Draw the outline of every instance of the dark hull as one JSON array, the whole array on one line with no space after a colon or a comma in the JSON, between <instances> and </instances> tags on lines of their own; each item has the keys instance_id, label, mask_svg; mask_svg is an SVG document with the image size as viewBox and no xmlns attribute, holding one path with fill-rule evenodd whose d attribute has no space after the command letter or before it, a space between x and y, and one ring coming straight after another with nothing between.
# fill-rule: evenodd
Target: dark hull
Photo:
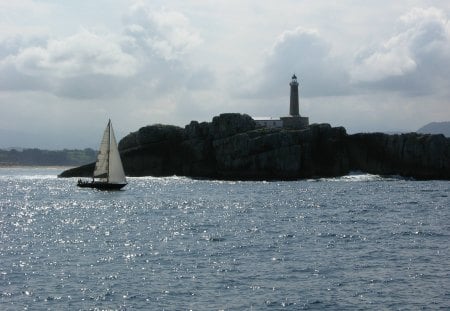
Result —
<instances>
[{"instance_id":1,"label":"dark hull","mask_svg":"<svg viewBox=\"0 0 450 311\"><path fill-rule=\"evenodd\" d=\"M125 186L126 184L127 183L121 184L117 184L102 182L97 182L93 181L95 182L78 182L77 186L83 188L94 188L100 190L119 190Z\"/></svg>"}]
</instances>

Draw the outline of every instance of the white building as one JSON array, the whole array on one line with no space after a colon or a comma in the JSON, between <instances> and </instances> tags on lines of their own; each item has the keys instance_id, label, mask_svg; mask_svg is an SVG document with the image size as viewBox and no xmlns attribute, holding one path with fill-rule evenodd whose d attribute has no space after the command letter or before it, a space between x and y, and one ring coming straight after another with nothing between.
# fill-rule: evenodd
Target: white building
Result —
<instances>
[{"instance_id":1,"label":"white building","mask_svg":"<svg viewBox=\"0 0 450 311\"><path fill-rule=\"evenodd\" d=\"M253 117L253 119L258 125L269 128L279 128L283 127L283 122L280 118L270 117Z\"/></svg>"}]
</instances>

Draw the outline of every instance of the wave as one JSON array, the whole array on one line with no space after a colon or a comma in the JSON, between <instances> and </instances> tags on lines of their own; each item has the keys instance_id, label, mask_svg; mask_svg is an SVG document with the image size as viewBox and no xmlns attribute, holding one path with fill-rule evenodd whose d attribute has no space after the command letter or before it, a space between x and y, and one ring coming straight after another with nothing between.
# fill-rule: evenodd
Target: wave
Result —
<instances>
[{"instance_id":1,"label":"wave","mask_svg":"<svg viewBox=\"0 0 450 311\"><path fill-rule=\"evenodd\" d=\"M338 177L327 178L311 179L309 180L312 181L336 181L343 182L341 181L348 182L359 182L382 181L390 181L407 180L403 177L394 175L386 176L372 174L360 172L352 172L347 175Z\"/></svg>"}]
</instances>

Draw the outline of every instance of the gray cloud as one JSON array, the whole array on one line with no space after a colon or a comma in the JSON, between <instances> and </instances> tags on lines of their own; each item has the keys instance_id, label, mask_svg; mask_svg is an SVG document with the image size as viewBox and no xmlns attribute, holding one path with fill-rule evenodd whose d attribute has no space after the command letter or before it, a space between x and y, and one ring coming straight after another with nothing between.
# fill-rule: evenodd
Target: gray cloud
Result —
<instances>
[{"instance_id":1,"label":"gray cloud","mask_svg":"<svg viewBox=\"0 0 450 311\"><path fill-rule=\"evenodd\" d=\"M433 8L421 9L416 7L399 18L398 26L396 32L379 46L371 49L363 49L355 56L353 64L346 66L344 60L333 55L331 45L316 31L302 28L286 31L279 36L267 57L264 66L259 72L260 78L251 78L257 85L249 83L247 87L239 87L238 96L250 98L256 97L265 98L282 96L285 92L289 74L296 73L300 81L301 92L303 97L338 96L364 93L366 89L375 92L400 92L410 96L426 95L447 90L446 84L450 76L450 21L443 11Z\"/></svg>"},{"instance_id":2,"label":"gray cloud","mask_svg":"<svg viewBox=\"0 0 450 311\"><path fill-rule=\"evenodd\" d=\"M387 40L378 48L372 51L366 51L356 61L351 73L353 83L360 87L376 90L399 91L412 96L431 94L446 89L445 85L450 77L450 22L443 12L435 8L422 9L416 8L400 18L399 31Z\"/></svg>"},{"instance_id":3,"label":"gray cloud","mask_svg":"<svg viewBox=\"0 0 450 311\"><path fill-rule=\"evenodd\" d=\"M299 27L291 31L286 31L279 36L267 57L263 68L260 73L261 79L255 95L265 97L276 97L286 93L286 86L290 79L290 75L295 73L299 79L302 97L330 96L346 94L349 92L349 76L338 60L334 58L331 52L331 47L316 31L304 29Z\"/></svg>"},{"instance_id":4,"label":"gray cloud","mask_svg":"<svg viewBox=\"0 0 450 311\"><path fill-rule=\"evenodd\" d=\"M21 72L31 75L40 75L45 74L52 77L61 78L80 76L87 74L100 74L123 77L131 76L136 72L138 64L134 57L128 54L124 53L118 44L109 38L95 34L86 30L82 31L74 35L61 40L49 39L45 47L39 47L33 46L24 48L17 54L9 58Z\"/></svg>"},{"instance_id":5,"label":"gray cloud","mask_svg":"<svg viewBox=\"0 0 450 311\"><path fill-rule=\"evenodd\" d=\"M73 35L59 39L47 37L32 38L16 37L0 41L0 90L21 91L27 90L48 92L58 96L79 99L101 98L115 96L129 92L135 92L137 86L144 86L147 95L151 89L156 97L182 84L195 89L206 87L204 80L211 78L211 72L203 67L198 69L190 67L187 60L189 52L202 41L190 25L188 19L180 13L172 11L151 11L140 3L131 7L124 19L124 31L121 35L100 34L84 29Z\"/></svg>"},{"instance_id":6,"label":"gray cloud","mask_svg":"<svg viewBox=\"0 0 450 311\"><path fill-rule=\"evenodd\" d=\"M65 97L75 99L95 99L116 97L121 95L123 91L129 88L133 83L127 78L101 74L85 74L66 78L62 80L56 81L51 85L50 92L60 97Z\"/></svg>"},{"instance_id":7,"label":"gray cloud","mask_svg":"<svg viewBox=\"0 0 450 311\"><path fill-rule=\"evenodd\" d=\"M5 56L0 61L0 89L13 91L26 90L50 92L59 96L66 96L76 98L94 98L106 94L105 89L115 90L111 87L117 85L119 81L134 75L138 69L137 60L131 55L124 53L117 42L108 38L100 36L83 29L81 32L69 37L60 40L49 38L45 41L27 40L15 41L14 49L4 43L0 48ZM96 91L96 86L104 85Z\"/></svg>"},{"instance_id":8,"label":"gray cloud","mask_svg":"<svg viewBox=\"0 0 450 311\"><path fill-rule=\"evenodd\" d=\"M206 89L211 86L211 82L215 80L213 72L204 66L193 65L190 59L190 55L202 42L201 37L191 25L187 17L179 12L164 10L152 10L140 2L131 7L123 19L125 28L122 45L124 50L138 58L141 66L139 74L135 77L138 83L145 81L146 86L143 92L147 93L151 92L154 97L182 89L197 90Z\"/></svg>"},{"instance_id":9,"label":"gray cloud","mask_svg":"<svg viewBox=\"0 0 450 311\"><path fill-rule=\"evenodd\" d=\"M199 45L202 41L199 35L190 24L188 19L184 15L179 12L165 10L155 11L151 10L142 3L138 3L131 7L128 13L124 18L124 22L126 26L125 33L131 40L130 41L134 47L138 47L147 52L151 52L153 56L166 60L170 60L179 59L193 48Z\"/></svg>"},{"instance_id":10,"label":"gray cloud","mask_svg":"<svg viewBox=\"0 0 450 311\"><path fill-rule=\"evenodd\" d=\"M49 90L50 87L47 80L34 76L25 74L19 71L17 67L11 62L0 63L0 90L9 91L16 91L14 92L26 91Z\"/></svg>"}]
</instances>

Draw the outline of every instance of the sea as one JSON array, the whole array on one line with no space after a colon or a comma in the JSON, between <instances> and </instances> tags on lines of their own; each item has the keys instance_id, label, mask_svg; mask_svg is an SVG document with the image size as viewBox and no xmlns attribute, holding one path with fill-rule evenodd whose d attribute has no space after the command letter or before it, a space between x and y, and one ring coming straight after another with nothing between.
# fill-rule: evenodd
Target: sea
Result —
<instances>
[{"instance_id":1,"label":"sea","mask_svg":"<svg viewBox=\"0 0 450 311\"><path fill-rule=\"evenodd\" d=\"M0 310L423 310L450 309L450 181L420 181L355 173L340 178L266 182L199 180L176 176L163 178L148 177L128 178L129 184L121 191L108 192L76 187L77 178L61 179L56 177L64 168L0 167Z\"/></svg>"}]
</instances>

